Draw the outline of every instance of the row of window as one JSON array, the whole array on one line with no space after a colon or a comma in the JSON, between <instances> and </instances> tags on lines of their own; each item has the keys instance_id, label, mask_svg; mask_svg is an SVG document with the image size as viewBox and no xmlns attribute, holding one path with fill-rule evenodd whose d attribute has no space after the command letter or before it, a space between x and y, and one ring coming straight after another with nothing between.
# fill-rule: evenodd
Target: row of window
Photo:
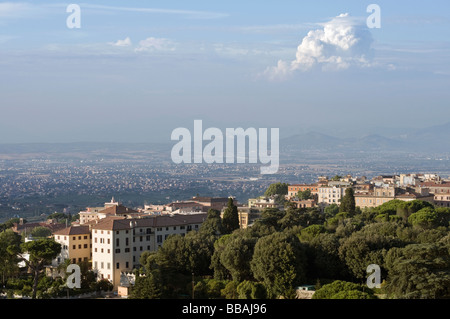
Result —
<instances>
[{"instance_id":1,"label":"row of window","mask_svg":"<svg viewBox=\"0 0 450 319\"><path fill-rule=\"evenodd\" d=\"M84 258L78 258L78 261L77 258L72 258L72 264L76 264L77 262L80 263L83 261L88 261L88 258L86 257L82 257ZM64 260L60 257L57 258L57 263L59 264Z\"/></svg>"},{"instance_id":2,"label":"row of window","mask_svg":"<svg viewBox=\"0 0 450 319\"><path fill-rule=\"evenodd\" d=\"M94 269L105 269L110 270L111 268L111 263L109 262L99 262L95 261L94 264ZM129 263L127 260L125 263L125 268L129 268ZM116 269L120 269L120 264L118 261L116 264ZM100 266L100 267L97 266L101 265Z\"/></svg>"},{"instance_id":3,"label":"row of window","mask_svg":"<svg viewBox=\"0 0 450 319\"><path fill-rule=\"evenodd\" d=\"M72 245L72 249L74 249L74 250L78 248L78 249L82 249L82 248L86 249L88 248L88 244L86 244L80 245L82 244L74 245L76 244ZM62 245L62 249L65 250L69 249L68 248L68 245ZM92 244L89 244L89 248L92 248Z\"/></svg>"},{"instance_id":4,"label":"row of window","mask_svg":"<svg viewBox=\"0 0 450 319\"><path fill-rule=\"evenodd\" d=\"M94 248L94 252L97 253L97 252L110 254L111 250L110 249L98 248ZM120 248L116 248L115 251L115 253L121 253L121 249ZM126 253L130 252L130 248L125 248L124 251ZM143 246L140 246L139 249L139 251L143 251ZM133 247L133 251L137 251L137 246ZM150 245L147 245L147 250L150 250Z\"/></svg>"},{"instance_id":5,"label":"row of window","mask_svg":"<svg viewBox=\"0 0 450 319\"><path fill-rule=\"evenodd\" d=\"M89 235L89 239L92 239L91 234L88 235L78 236L78 240L82 240L83 237L83 240L87 240ZM67 236L64 236L58 235L57 234L56 239L63 239L60 237L64 237L63 240L67 240ZM77 236L72 236L72 240L77 240Z\"/></svg>"}]
</instances>

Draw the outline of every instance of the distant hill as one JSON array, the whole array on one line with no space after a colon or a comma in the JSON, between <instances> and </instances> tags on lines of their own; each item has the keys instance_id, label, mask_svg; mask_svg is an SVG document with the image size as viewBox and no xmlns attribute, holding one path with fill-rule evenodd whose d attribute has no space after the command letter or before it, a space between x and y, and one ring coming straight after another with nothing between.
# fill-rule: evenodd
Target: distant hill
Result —
<instances>
[{"instance_id":1,"label":"distant hill","mask_svg":"<svg viewBox=\"0 0 450 319\"><path fill-rule=\"evenodd\" d=\"M373 134L357 136L350 138L342 138L318 132L310 132L302 134L297 134L280 140L280 148L285 151L294 150L353 151L392 151L396 150L403 151L419 151L443 153L450 153L450 122L445 124L421 129L415 129L393 136L384 136L380 134Z\"/></svg>"},{"instance_id":2,"label":"distant hill","mask_svg":"<svg viewBox=\"0 0 450 319\"><path fill-rule=\"evenodd\" d=\"M352 138L342 138L332 134L315 131L289 136L280 140L280 148L281 152L294 153L309 150L325 152L354 152L369 151L378 152L389 151L450 153L450 121L446 124L417 129L404 129L403 133L395 128L396 133L392 135L392 131L379 129L381 133L369 133L363 131L359 137L356 133ZM53 157L80 158L87 157L119 157L147 156L152 155L169 160L173 142L161 143L122 143L90 142L78 142L76 143L32 143L10 144L0 144L0 158L24 158L39 155L43 157Z\"/></svg>"}]
</instances>

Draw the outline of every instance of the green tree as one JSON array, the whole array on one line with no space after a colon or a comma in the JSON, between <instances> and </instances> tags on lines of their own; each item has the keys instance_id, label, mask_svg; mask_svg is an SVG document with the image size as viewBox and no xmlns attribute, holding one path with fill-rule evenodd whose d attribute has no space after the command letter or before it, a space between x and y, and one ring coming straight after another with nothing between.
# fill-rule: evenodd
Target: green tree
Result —
<instances>
[{"instance_id":1,"label":"green tree","mask_svg":"<svg viewBox=\"0 0 450 319\"><path fill-rule=\"evenodd\" d=\"M232 234L227 236L219 241L216 246L218 249L214 251L214 256L211 264L214 269L215 267L215 274L219 273L223 267L231 276L234 281L240 282L243 280L252 278L250 267L250 263L254 250L255 245L257 241L257 238L249 237L247 232L243 231L239 232L235 232ZM217 278L223 279L223 276L217 276Z\"/></svg>"},{"instance_id":2,"label":"green tree","mask_svg":"<svg viewBox=\"0 0 450 319\"><path fill-rule=\"evenodd\" d=\"M386 253L393 247L403 247L405 243L398 238L384 235L380 230L380 227L373 227L370 223L359 231L352 233L349 237L342 239L339 249L339 255L341 259L347 266L350 274L356 279L362 280L367 277L366 270L367 266L371 264L377 264L383 268L384 266Z\"/></svg>"},{"instance_id":3,"label":"green tree","mask_svg":"<svg viewBox=\"0 0 450 319\"><path fill-rule=\"evenodd\" d=\"M277 182L278 183L273 183L270 185L269 186L265 192L264 195L269 197L272 196L279 195L283 196L288 194L288 188L289 184L285 183Z\"/></svg>"},{"instance_id":4,"label":"green tree","mask_svg":"<svg viewBox=\"0 0 450 319\"><path fill-rule=\"evenodd\" d=\"M52 231L49 228L41 226L37 226L39 227L35 227L31 232L31 236L34 238L46 238L51 236L52 235Z\"/></svg>"},{"instance_id":5,"label":"green tree","mask_svg":"<svg viewBox=\"0 0 450 319\"><path fill-rule=\"evenodd\" d=\"M386 267L388 271L388 275L384 289L389 296L395 298L418 299L446 299L450 298L450 256L449 251L450 247L448 242L443 241L436 243L412 244L402 248L394 248L389 251L386 257Z\"/></svg>"},{"instance_id":6,"label":"green tree","mask_svg":"<svg viewBox=\"0 0 450 319\"><path fill-rule=\"evenodd\" d=\"M233 199L230 197L228 200L228 205L226 209L224 211L222 220L222 224L226 233L230 233L234 231L235 229L239 229L240 227L239 216L237 206L233 204Z\"/></svg>"},{"instance_id":7,"label":"green tree","mask_svg":"<svg viewBox=\"0 0 450 319\"><path fill-rule=\"evenodd\" d=\"M324 212L327 218L333 217L337 214L339 213L339 205L338 205L335 203L332 204L325 207Z\"/></svg>"},{"instance_id":8,"label":"green tree","mask_svg":"<svg viewBox=\"0 0 450 319\"><path fill-rule=\"evenodd\" d=\"M407 221L410 215L417 212L422 209L428 207L433 208L432 204L428 202L419 200L415 200L411 201L405 202L400 203L397 207L397 215L401 217L406 221Z\"/></svg>"},{"instance_id":9,"label":"green tree","mask_svg":"<svg viewBox=\"0 0 450 319\"><path fill-rule=\"evenodd\" d=\"M255 279L262 282L265 286L267 290L269 298L275 298L281 295L286 297L291 294L294 286L302 282L306 277L306 257L305 248L300 242L297 236L288 233L280 232L260 238L256 243L253 256L251 263L251 270Z\"/></svg>"},{"instance_id":10,"label":"green tree","mask_svg":"<svg viewBox=\"0 0 450 319\"><path fill-rule=\"evenodd\" d=\"M350 214L350 215L354 215L356 211L354 192L353 188L349 187L345 189L345 194L341 201L339 209L339 212L346 212Z\"/></svg>"},{"instance_id":11,"label":"green tree","mask_svg":"<svg viewBox=\"0 0 450 319\"><path fill-rule=\"evenodd\" d=\"M362 285L357 284L352 282L348 282L340 280L337 280L329 284L324 285L313 294L312 298L315 299L377 299L374 295L372 290L367 288Z\"/></svg>"},{"instance_id":12,"label":"green tree","mask_svg":"<svg viewBox=\"0 0 450 319\"><path fill-rule=\"evenodd\" d=\"M17 255L20 250L21 236L16 233L10 229L0 232L0 271L2 275L2 287L5 283L6 279L17 274L19 270L18 265L19 260Z\"/></svg>"},{"instance_id":13,"label":"green tree","mask_svg":"<svg viewBox=\"0 0 450 319\"><path fill-rule=\"evenodd\" d=\"M169 236L151 259L152 260L147 261L147 265L155 264L159 268L169 273L180 273L186 275L190 275L193 273L200 275L209 275L211 271L209 267L214 246L215 237L201 232L191 231L184 236L178 235L173 235Z\"/></svg>"},{"instance_id":14,"label":"green tree","mask_svg":"<svg viewBox=\"0 0 450 319\"><path fill-rule=\"evenodd\" d=\"M239 299L262 299L266 298L266 290L264 286L260 283L252 281L246 280L244 281L243 281L238 285L236 289L239 297Z\"/></svg>"},{"instance_id":15,"label":"green tree","mask_svg":"<svg viewBox=\"0 0 450 319\"><path fill-rule=\"evenodd\" d=\"M317 278L346 278L344 270L346 266L344 262L340 259L338 251L339 251L340 243L339 239L334 233L323 233L321 232L311 238L307 243L308 247L307 254L308 265L307 272L310 283Z\"/></svg>"},{"instance_id":16,"label":"green tree","mask_svg":"<svg viewBox=\"0 0 450 319\"><path fill-rule=\"evenodd\" d=\"M313 198L312 194L310 189L306 189L305 191L298 191L297 196L300 200L307 200Z\"/></svg>"},{"instance_id":17,"label":"green tree","mask_svg":"<svg viewBox=\"0 0 450 319\"><path fill-rule=\"evenodd\" d=\"M286 202L285 197L288 193L288 188L289 184L285 183L278 182L270 185L269 186L265 192L264 195L268 197L272 197L274 198L276 203L282 205Z\"/></svg>"},{"instance_id":18,"label":"green tree","mask_svg":"<svg viewBox=\"0 0 450 319\"><path fill-rule=\"evenodd\" d=\"M159 299L162 297L160 277L159 279L155 272L149 272L141 277L138 273L133 287L132 288L129 297L131 299Z\"/></svg>"},{"instance_id":19,"label":"green tree","mask_svg":"<svg viewBox=\"0 0 450 319\"><path fill-rule=\"evenodd\" d=\"M414 226L424 228L430 228L434 227L437 223L438 217L438 215L434 209L434 208L429 207L425 207L416 212L411 214L408 218L408 223L409 223Z\"/></svg>"},{"instance_id":20,"label":"green tree","mask_svg":"<svg viewBox=\"0 0 450 319\"><path fill-rule=\"evenodd\" d=\"M209 209L206 220L203 222L200 228L200 232L201 232L217 236L219 236L225 233L225 230L222 224L222 220L220 216L220 211L213 209Z\"/></svg>"},{"instance_id":21,"label":"green tree","mask_svg":"<svg viewBox=\"0 0 450 319\"><path fill-rule=\"evenodd\" d=\"M49 264L61 251L61 244L57 243L52 239L37 239L39 240L30 241L22 244L21 247L22 253L18 255L26 264L32 272L34 277L32 295L33 300L36 298L37 288L39 276L43 269L45 265ZM25 258L23 254L25 252L29 254L29 259Z\"/></svg>"},{"instance_id":22,"label":"green tree","mask_svg":"<svg viewBox=\"0 0 450 319\"><path fill-rule=\"evenodd\" d=\"M234 281L231 281L226 284L226 285L221 291L221 296L226 299L236 299L238 298L237 287L240 284Z\"/></svg>"}]
</instances>

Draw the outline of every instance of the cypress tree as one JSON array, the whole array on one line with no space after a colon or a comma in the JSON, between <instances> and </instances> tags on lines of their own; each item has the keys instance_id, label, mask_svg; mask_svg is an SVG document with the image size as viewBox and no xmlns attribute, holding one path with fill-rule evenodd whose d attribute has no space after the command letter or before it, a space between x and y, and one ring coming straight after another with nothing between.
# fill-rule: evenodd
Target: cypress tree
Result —
<instances>
[{"instance_id":1,"label":"cypress tree","mask_svg":"<svg viewBox=\"0 0 450 319\"><path fill-rule=\"evenodd\" d=\"M239 229L240 227L238 211L237 206L233 204L233 199L230 197L228 200L228 205L223 214L222 222L222 226L224 227L226 233L230 233L234 231L235 229Z\"/></svg>"},{"instance_id":2,"label":"cypress tree","mask_svg":"<svg viewBox=\"0 0 450 319\"><path fill-rule=\"evenodd\" d=\"M353 188L350 187L345 190L345 194L341 201L340 207L339 208L339 212L346 212L350 214L350 215L354 215L356 211L356 207L355 203L354 192Z\"/></svg>"}]
</instances>

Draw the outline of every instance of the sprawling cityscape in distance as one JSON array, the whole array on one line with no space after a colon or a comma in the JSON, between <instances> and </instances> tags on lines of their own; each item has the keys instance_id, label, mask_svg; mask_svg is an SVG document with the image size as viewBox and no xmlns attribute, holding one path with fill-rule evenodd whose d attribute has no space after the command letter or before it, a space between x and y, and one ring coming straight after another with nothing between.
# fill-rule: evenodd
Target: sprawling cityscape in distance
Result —
<instances>
[{"instance_id":1,"label":"sprawling cityscape in distance","mask_svg":"<svg viewBox=\"0 0 450 319\"><path fill-rule=\"evenodd\" d=\"M416 173L435 173L445 178L450 177L450 151L440 151L440 146L449 144L449 140L442 140L442 136L450 136L450 124L430 128L422 135L416 134L410 141L390 139L382 136L361 136L359 144L352 141L339 140L335 137L313 132L300 136L296 135L280 140L280 168L276 174L260 175L259 166L250 163L238 164L174 164L170 158L171 144L153 143L142 144L134 143L86 143L8 144L0 145L0 222L18 216L32 220L45 219L45 215L57 212L75 213L89 205L100 204L112 196L133 207L142 207L146 204L161 204L175 200L181 200L196 195L223 197L233 196L242 203L253 197L261 195L272 182L292 183L314 183L319 176L350 175L370 178L381 175ZM442 149L450 150L449 145Z\"/></svg>"},{"instance_id":2,"label":"sprawling cityscape in distance","mask_svg":"<svg viewBox=\"0 0 450 319\"><path fill-rule=\"evenodd\" d=\"M65 302L110 299L110 307L88 307L115 312L117 305L130 311L163 310L166 317L253 317L270 318L305 311L352 309L351 299L378 310L378 303L408 299L421 308L420 300L446 300L450 298L450 7L448 1L421 2L380 0L369 4L353 1L184 1L96 0L78 3L21 0L0 2L0 299L9 299L18 310L27 302L42 306L46 300Z\"/></svg>"}]
</instances>

